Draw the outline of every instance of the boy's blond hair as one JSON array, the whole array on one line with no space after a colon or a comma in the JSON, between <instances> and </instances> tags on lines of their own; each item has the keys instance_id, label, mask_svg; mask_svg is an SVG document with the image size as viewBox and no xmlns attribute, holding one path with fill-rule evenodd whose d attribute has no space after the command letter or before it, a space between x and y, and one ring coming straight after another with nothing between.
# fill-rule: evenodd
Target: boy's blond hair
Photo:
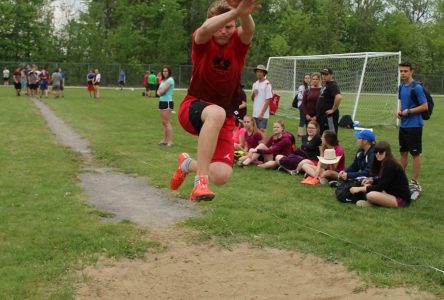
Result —
<instances>
[{"instance_id":1,"label":"boy's blond hair","mask_svg":"<svg viewBox=\"0 0 444 300\"><path fill-rule=\"evenodd\" d=\"M207 18L210 18L228 12L232 10L232 7L224 0L216 0L218 1L214 1L210 6L207 12Z\"/></svg>"}]
</instances>

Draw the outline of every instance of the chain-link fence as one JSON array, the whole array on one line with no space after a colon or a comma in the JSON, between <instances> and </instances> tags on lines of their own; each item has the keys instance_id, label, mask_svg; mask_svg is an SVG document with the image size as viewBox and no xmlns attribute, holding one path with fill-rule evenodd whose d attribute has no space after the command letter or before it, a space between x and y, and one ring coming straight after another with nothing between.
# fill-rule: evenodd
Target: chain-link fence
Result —
<instances>
[{"instance_id":1,"label":"chain-link fence","mask_svg":"<svg viewBox=\"0 0 444 300\"><path fill-rule=\"evenodd\" d=\"M61 67L65 75L66 86L79 86L86 85L86 77L88 72L92 69L98 69L101 76L101 86L118 86L120 69L124 71L126 75L126 86L131 87L143 87L143 78L146 72L154 71L155 74L161 71L162 65L150 64L103 64L81 63L35 62L34 62L31 64L41 67L46 67L50 73L57 67ZM177 65L171 66L173 77L178 88L187 88L191 77L191 65ZM14 71L17 67L24 68L29 63L25 62L18 62L0 61L0 67L2 70L6 67L10 70L11 78ZM254 82L255 78L253 67L246 67L243 76L242 81L247 87Z\"/></svg>"},{"instance_id":2,"label":"chain-link fence","mask_svg":"<svg viewBox=\"0 0 444 300\"><path fill-rule=\"evenodd\" d=\"M102 77L101 82L101 86L117 86L118 84L120 70L124 70L126 74L126 86L131 87L143 87L143 77L146 72L152 70L156 74L161 71L162 65L152 64L104 64L82 63L46 62L31 62L39 67L46 67L48 71L52 72L56 67L61 67L65 74L66 86L79 86L86 85L86 76L90 69L98 69ZM423 82L430 92L430 93L444 95L444 74L432 75L428 74L415 74L415 79ZM191 77L191 65L177 65L171 66L174 79L178 88L187 88ZM242 76L242 82L248 90L256 79L252 66L246 66ZM0 61L0 67L2 71L6 66L10 71L11 77L16 67L24 68L29 62L22 62Z\"/></svg>"}]
</instances>

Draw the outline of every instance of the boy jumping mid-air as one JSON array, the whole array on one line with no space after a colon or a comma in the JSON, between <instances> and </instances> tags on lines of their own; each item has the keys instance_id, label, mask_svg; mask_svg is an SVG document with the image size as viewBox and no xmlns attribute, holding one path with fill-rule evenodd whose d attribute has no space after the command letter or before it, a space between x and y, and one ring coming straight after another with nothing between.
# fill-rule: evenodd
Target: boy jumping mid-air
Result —
<instances>
[{"instance_id":1,"label":"boy jumping mid-air","mask_svg":"<svg viewBox=\"0 0 444 300\"><path fill-rule=\"evenodd\" d=\"M217 185L225 184L231 176L234 157L234 148L232 140L232 134L235 124L233 113L237 108L235 93L241 80L241 74L249 47L255 30L255 25L251 14L258 10L262 7L254 0L220 0L212 3L209 8L206 21L192 34L192 77L187 94L180 105L178 119L183 128L190 133L198 136L197 155L197 160L193 160L186 152L179 155L178 166L171 179L170 186L172 190L177 190L190 172L196 172L193 189L190 195L190 200L201 201L211 201L215 195L208 186L209 181ZM240 27L236 27L236 19L240 19Z\"/></svg>"}]
</instances>

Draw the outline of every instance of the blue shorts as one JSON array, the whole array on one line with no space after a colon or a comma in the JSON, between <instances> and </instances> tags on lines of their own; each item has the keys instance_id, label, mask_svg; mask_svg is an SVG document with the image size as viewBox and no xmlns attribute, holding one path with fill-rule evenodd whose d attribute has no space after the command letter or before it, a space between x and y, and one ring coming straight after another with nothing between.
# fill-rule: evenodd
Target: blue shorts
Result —
<instances>
[{"instance_id":1,"label":"blue shorts","mask_svg":"<svg viewBox=\"0 0 444 300\"><path fill-rule=\"evenodd\" d=\"M45 80L41 82L40 85L40 89L43 90L47 90L48 88L48 81Z\"/></svg>"},{"instance_id":2,"label":"blue shorts","mask_svg":"<svg viewBox=\"0 0 444 300\"><path fill-rule=\"evenodd\" d=\"M256 118L254 118L257 128L262 129L266 129L267 127L268 119L264 118L260 119Z\"/></svg>"}]
</instances>

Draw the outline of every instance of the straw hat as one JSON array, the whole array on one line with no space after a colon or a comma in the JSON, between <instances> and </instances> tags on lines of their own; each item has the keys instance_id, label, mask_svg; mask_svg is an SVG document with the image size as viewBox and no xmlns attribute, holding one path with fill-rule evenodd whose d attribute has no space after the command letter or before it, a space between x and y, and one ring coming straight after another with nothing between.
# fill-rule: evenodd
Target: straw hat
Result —
<instances>
[{"instance_id":1,"label":"straw hat","mask_svg":"<svg viewBox=\"0 0 444 300\"><path fill-rule=\"evenodd\" d=\"M322 156L318 156L318 158L321 163L328 164L334 164L338 163L342 156L336 156L336 154L335 149L325 149L323 158Z\"/></svg>"},{"instance_id":2,"label":"straw hat","mask_svg":"<svg viewBox=\"0 0 444 300\"><path fill-rule=\"evenodd\" d=\"M265 66L263 65L258 65L254 70L255 73L257 70L260 70L263 71L266 75L268 72Z\"/></svg>"}]
</instances>

